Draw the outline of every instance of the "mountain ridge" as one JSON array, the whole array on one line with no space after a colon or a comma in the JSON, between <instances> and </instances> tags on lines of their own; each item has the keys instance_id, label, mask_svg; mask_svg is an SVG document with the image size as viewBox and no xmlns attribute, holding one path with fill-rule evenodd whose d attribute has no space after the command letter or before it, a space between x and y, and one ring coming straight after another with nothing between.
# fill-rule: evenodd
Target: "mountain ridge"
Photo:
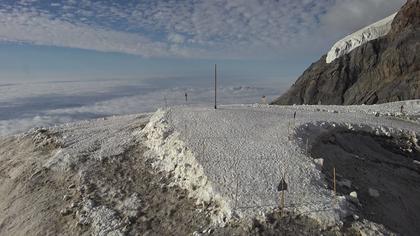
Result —
<instances>
[{"instance_id":1,"label":"mountain ridge","mask_svg":"<svg viewBox=\"0 0 420 236\"><path fill-rule=\"evenodd\" d=\"M327 55L323 55L318 61L314 63L303 73L286 93L271 103L281 105L304 104L333 104L342 105L383 103L397 101L420 98L420 0L408 0L395 17L392 23L391 29L387 35L367 42L327 64L326 59Z\"/></svg>"}]
</instances>

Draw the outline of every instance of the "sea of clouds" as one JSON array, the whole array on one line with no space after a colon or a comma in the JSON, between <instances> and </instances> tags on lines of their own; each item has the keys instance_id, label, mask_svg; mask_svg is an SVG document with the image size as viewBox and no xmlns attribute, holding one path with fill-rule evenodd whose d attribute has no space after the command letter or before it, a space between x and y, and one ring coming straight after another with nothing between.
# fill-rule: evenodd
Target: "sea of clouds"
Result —
<instances>
[{"instance_id":1,"label":"sea of clouds","mask_svg":"<svg viewBox=\"0 0 420 236\"><path fill-rule=\"evenodd\" d=\"M170 82L158 79L149 81L116 79L117 80L86 80L56 81L0 81L0 137L25 131L31 128L57 125L65 123L108 116L152 112L161 107L167 107L179 105L189 105L200 104L213 106L214 96L214 89L211 83L190 85L176 86L176 81ZM218 99L221 104L246 104L261 103L261 96L267 96L267 102L280 94L280 88L273 86L250 86L236 85L220 85L218 89ZM185 93L188 93L188 102L185 101Z\"/></svg>"}]
</instances>

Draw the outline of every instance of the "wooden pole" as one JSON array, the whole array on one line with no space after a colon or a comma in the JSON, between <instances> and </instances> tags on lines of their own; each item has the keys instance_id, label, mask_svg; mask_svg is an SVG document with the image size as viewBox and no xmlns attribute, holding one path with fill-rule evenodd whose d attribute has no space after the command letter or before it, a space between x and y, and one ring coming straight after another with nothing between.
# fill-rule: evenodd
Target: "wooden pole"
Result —
<instances>
[{"instance_id":1,"label":"wooden pole","mask_svg":"<svg viewBox=\"0 0 420 236\"><path fill-rule=\"evenodd\" d=\"M214 71L214 90L215 88L214 93L214 109L217 109L217 64L215 64Z\"/></svg>"},{"instance_id":2,"label":"wooden pole","mask_svg":"<svg viewBox=\"0 0 420 236\"><path fill-rule=\"evenodd\" d=\"M336 170L334 166L333 169L333 182L334 196L334 205L336 202Z\"/></svg>"},{"instance_id":3,"label":"wooden pole","mask_svg":"<svg viewBox=\"0 0 420 236\"><path fill-rule=\"evenodd\" d=\"M281 191L281 211L280 216L283 216L284 200L284 191Z\"/></svg>"},{"instance_id":4,"label":"wooden pole","mask_svg":"<svg viewBox=\"0 0 420 236\"><path fill-rule=\"evenodd\" d=\"M235 209L237 209L237 202L238 196L239 182L239 178L237 170L236 172L236 182L235 197ZM237 168L236 166L235 168Z\"/></svg>"},{"instance_id":5,"label":"wooden pole","mask_svg":"<svg viewBox=\"0 0 420 236\"><path fill-rule=\"evenodd\" d=\"M284 191L285 191L284 189L285 173L283 173L283 178L281 182L281 190L282 188L281 195L281 209L280 216L283 216L283 212L285 205L285 196Z\"/></svg>"}]
</instances>

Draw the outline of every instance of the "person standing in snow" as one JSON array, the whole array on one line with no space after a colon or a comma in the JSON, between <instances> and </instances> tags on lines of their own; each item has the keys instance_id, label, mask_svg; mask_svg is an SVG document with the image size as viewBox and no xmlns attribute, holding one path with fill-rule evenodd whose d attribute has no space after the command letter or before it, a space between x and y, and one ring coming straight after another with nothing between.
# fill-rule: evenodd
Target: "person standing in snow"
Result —
<instances>
[{"instance_id":1,"label":"person standing in snow","mask_svg":"<svg viewBox=\"0 0 420 236\"><path fill-rule=\"evenodd\" d=\"M185 94L185 101L187 105L188 100L188 96L186 91Z\"/></svg>"}]
</instances>

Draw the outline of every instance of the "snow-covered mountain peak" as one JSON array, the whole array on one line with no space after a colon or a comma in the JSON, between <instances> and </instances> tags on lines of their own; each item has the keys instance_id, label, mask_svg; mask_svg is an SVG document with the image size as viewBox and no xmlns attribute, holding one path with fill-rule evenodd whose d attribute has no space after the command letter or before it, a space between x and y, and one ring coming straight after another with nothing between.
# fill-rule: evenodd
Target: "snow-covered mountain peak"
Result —
<instances>
[{"instance_id":1,"label":"snow-covered mountain peak","mask_svg":"<svg viewBox=\"0 0 420 236\"><path fill-rule=\"evenodd\" d=\"M391 29L391 27L393 20L398 13L395 13L383 19L366 27L351 34L347 36L335 43L327 55L326 62L330 63L336 59L350 52L356 48L372 40L379 38L388 34Z\"/></svg>"}]
</instances>

